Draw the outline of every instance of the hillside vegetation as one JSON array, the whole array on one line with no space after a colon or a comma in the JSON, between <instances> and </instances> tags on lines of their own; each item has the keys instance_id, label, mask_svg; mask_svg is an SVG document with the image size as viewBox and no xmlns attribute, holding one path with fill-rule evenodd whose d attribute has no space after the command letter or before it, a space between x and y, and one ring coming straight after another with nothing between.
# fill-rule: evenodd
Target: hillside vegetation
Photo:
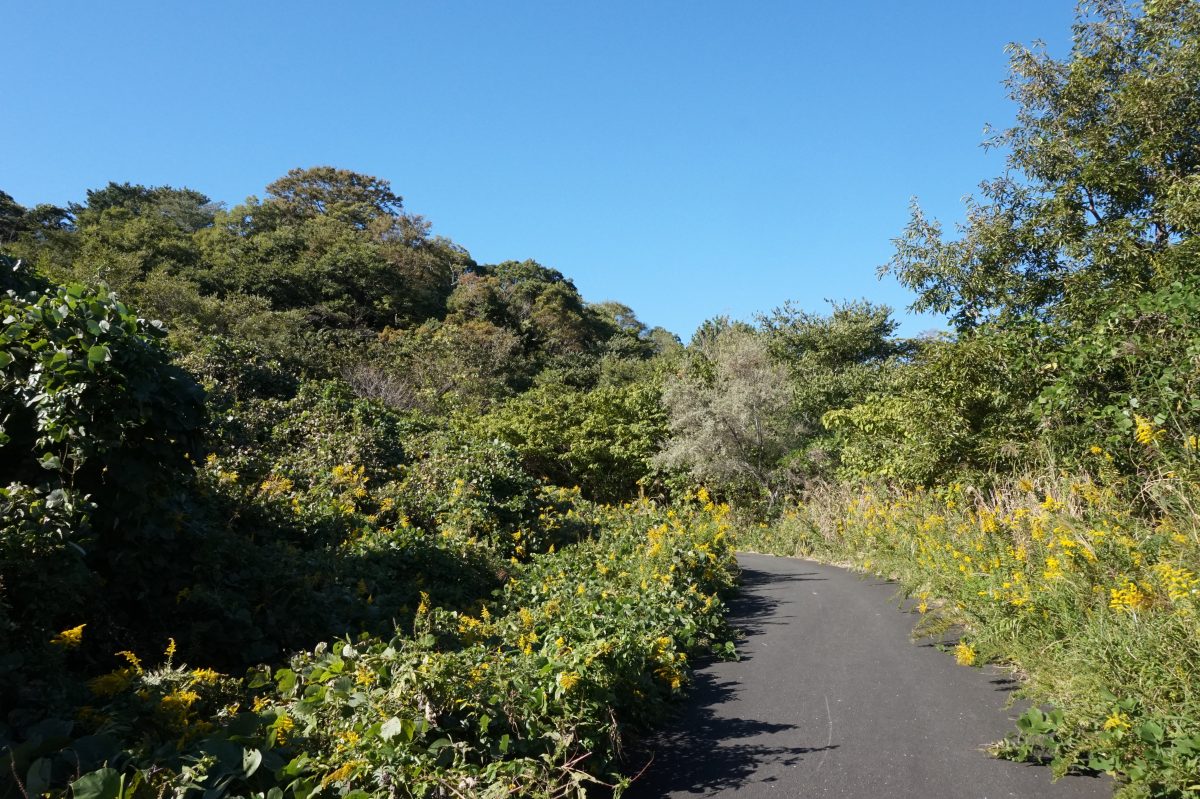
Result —
<instances>
[{"instance_id":1,"label":"hillside vegetation","mask_svg":"<svg viewBox=\"0 0 1200 799\"><path fill-rule=\"evenodd\" d=\"M685 689L695 656L734 652L722 616L736 577L733 546L840 561L899 580L921 616L920 632L954 634L961 665L1011 664L1035 704L997 754L1114 774L1122 796L1200 796L1200 392L1200 277L1194 233L1200 225L1200 3L1158 0L1137 11L1106 0L1081 6L1069 58L1014 46L1009 85L1018 121L988 141L1009 157L1004 176L984 182L953 237L916 207L886 270L916 294L915 308L947 315L951 332L901 339L890 309L863 299L837 302L823 315L788 302L750 322L711 318L686 345L617 302L587 303L564 274L530 260L483 265L404 206L386 180L330 167L296 169L230 208L190 189L110 183L67 207L24 207L0 192L0 795L7 797L319 797L573 796L625 787L623 749Z\"/></svg>"},{"instance_id":2,"label":"hillside vegetation","mask_svg":"<svg viewBox=\"0 0 1200 799\"><path fill-rule=\"evenodd\" d=\"M654 720L687 682L691 655L731 651L721 619L734 574L727 508L693 493L665 496L648 463L666 423L658 388L683 347L666 331L646 329L624 305L585 303L567 278L532 261L482 265L408 213L384 181L322 166L293 172L268 187L266 197L226 210L193 190L111 184L66 209L4 203L0 287L0 738L3 796L143 797L178 796L568 796L590 785L623 785L622 742Z\"/></svg>"}]
</instances>

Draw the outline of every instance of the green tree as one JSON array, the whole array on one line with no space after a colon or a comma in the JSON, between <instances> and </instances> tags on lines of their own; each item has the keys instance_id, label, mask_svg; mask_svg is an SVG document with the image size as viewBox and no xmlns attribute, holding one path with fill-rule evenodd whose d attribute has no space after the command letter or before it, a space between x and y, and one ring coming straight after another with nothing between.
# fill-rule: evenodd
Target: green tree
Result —
<instances>
[{"instance_id":1,"label":"green tree","mask_svg":"<svg viewBox=\"0 0 1200 799\"><path fill-rule=\"evenodd\" d=\"M832 433L842 475L847 478L882 477L910 484L933 484L965 471L978 475L989 470L1009 468L1032 461L1031 445L1040 432L1031 405L1044 378L1037 368L1036 340L1016 329L1003 334L989 330L952 337L938 337L911 343L913 349L904 365L880 372L869 392L854 403L829 409L822 420Z\"/></svg>"},{"instance_id":2,"label":"green tree","mask_svg":"<svg viewBox=\"0 0 1200 799\"><path fill-rule=\"evenodd\" d=\"M243 204L217 214L214 224L196 235L204 265L193 276L204 292L250 294L265 297L275 311L303 311L317 326L335 328L370 328L376 330L442 316L456 276L473 264L465 250L442 238L429 238L427 222L403 212L400 198L383 179L327 167L293 171L267 187L266 200L251 197Z\"/></svg>"},{"instance_id":3,"label":"green tree","mask_svg":"<svg viewBox=\"0 0 1200 799\"><path fill-rule=\"evenodd\" d=\"M651 460L666 434L666 416L657 386L651 383L601 386L586 391L554 383L545 383L514 397L479 421L480 438L497 438L515 447L529 472L559 486L578 487L590 498L611 503L635 496L640 482L652 472Z\"/></svg>"},{"instance_id":4,"label":"green tree","mask_svg":"<svg viewBox=\"0 0 1200 799\"><path fill-rule=\"evenodd\" d=\"M788 302L759 319L774 358L787 367L791 379L793 414L801 436L790 458L792 471L806 479L830 475L839 462L838 442L821 421L826 413L861 401L887 379L887 375L913 348L912 343L895 338L897 323L892 319L890 308L864 301L833 303L831 312L826 315L805 311Z\"/></svg>"},{"instance_id":5,"label":"green tree","mask_svg":"<svg viewBox=\"0 0 1200 799\"><path fill-rule=\"evenodd\" d=\"M24 232L24 221L26 209L18 203L7 193L0 191L0 246L12 242L20 233Z\"/></svg>"},{"instance_id":6,"label":"green tree","mask_svg":"<svg viewBox=\"0 0 1200 799\"><path fill-rule=\"evenodd\" d=\"M961 330L989 320L1031 315L1052 320L1093 319L1115 301L1187 275L1194 269L1196 224L1200 219L1200 57L1195 43L1200 35L1200 6L1190 0L1154 0L1141 12L1121 0L1098 0L1081 4L1070 59L1055 60L1041 47L1011 46L1010 93L1018 108L1016 125L990 138L985 145L1008 150L1006 175L981 184L981 198L968 201L966 222L957 240L944 238L942 227L916 208L890 263L884 268L919 295L914 308L950 314Z\"/></svg>"}]
</instances>

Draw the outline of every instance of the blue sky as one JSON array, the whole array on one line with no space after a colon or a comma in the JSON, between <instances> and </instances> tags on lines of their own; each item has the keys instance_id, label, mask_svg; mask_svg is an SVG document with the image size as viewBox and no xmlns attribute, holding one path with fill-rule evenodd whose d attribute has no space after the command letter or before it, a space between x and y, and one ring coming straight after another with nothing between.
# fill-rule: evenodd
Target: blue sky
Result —
<instances>
[{"instance_id":1,"label":"blue sky","mask_svg":"<svg viewBox=\"0 0 1200 799\"><path fill-rule=\"evenodd\" d=\"M689 2L454 2L87 2L5 3L0 12L6 43L6 78L0 86L0 187L25 204L74 201L110 180L188 186L233 205L295 166L330 164L389 179L409 210L424 215L481 262L530 258L562 270L592 302L615 298L633 307L643 321L688 336L698 323L718 313L745 319L789 300L816 311L829 299L864 297L896 307L908 335L939 326L941 321L902 313L912 297L875 273L907 219L910 197L948 223L961 218L961 197L1003 169L1002 156L981 150L983 124L1006 125L1014 112L1001 83L1006 74L1005 43L1043 38L1058 56L1067 53L1074 5L1067 0L933 0L919 3Z\"/></svg>"}]
</instances>

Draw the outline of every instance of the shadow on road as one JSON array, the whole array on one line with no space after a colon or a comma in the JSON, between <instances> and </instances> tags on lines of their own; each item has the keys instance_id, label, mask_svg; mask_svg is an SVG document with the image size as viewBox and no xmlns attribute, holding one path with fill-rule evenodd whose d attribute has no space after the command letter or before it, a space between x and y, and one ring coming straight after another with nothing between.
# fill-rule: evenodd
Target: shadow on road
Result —
<instances>
[{"instance_id":1,"label":"shadow on road","mask_svg":"<svg viewBox=\"0 0 1200 799\"><path fill-rule=\"evenodd\" d=\"M718 715L713 708L733 699L737 691L732 681L720 681L710 673L697 673L686 711L667 731L657 736L644 748L653 751L640 754L639 768L645 768L644 774L625 795L631 799L652 799L672 793L705 793L741 786L766 762L787 766L796 764L804 755L838 747L834 746L810 748L771 745L769 737L794 729L796 725L773 723Z\"/></svg>"},{"instance_id":2,"label":"shadow on road","mask_svg":"<svg viewBox=\"0 0 1200 799\"><path fill-rule=\"evenodd\" d=\"M744 639L762 634L768 626L786 625L791 617L774 613L780 601L773 595L780 591L786 591L791 583L826 580L815 572L792 574L777 574L743 567L741 574L741 589L737 597L730 602L729 622ZM743 659L750 659L744 652ZM765 620L773 616L771 621Z\"/></svg>"},{"instance_id":3,"label":"shadow on road","mask_svg":"<svg viewBox=\"0 0 1200 799\"><path fill-rule=\"evenodd\" d=\"M718 678L711 664L698 670L679 716L664 731L643 742L629 758L629 773L643 773L625 795L630 799L655 799L674 793L707 793L741 786L766 763L791 766L808 754L838 748L834 745L814 748L779 746L773 737L796 729L796 725L720 715L721 706L734 702L738 692L737 680ZM786 593L789 583L824 579L815 573L782 575L751 569L742 569L742 591L730 604L729 621L746 641L764 633L767 626L786 624L786 617L773 616L780 601L772 594Z\"/></svg>"}]
</instances>

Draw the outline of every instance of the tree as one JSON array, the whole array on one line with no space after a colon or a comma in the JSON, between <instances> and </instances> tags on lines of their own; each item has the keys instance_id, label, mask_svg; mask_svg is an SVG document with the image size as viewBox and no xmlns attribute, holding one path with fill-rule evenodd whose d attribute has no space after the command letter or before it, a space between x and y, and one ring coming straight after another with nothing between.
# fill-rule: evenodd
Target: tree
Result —
<instances>
[{"instance_id":1,"label":"tree","mask_svg":"<svg viewBox=\"0 0 1200 799\"><path fill-rule=\"evenodd\" d=\"M1016 125L988 139L985 146L1008 149L1008 174L981 184L982 199L970 199L960 238L947 241L941 226L916 208L890 263L883 268L919 295L913 308L951 314L960 330L994 319L1029 316L1051 320L1093 319L1117 297L1128 297L1189 274L1197 252L1194 234L1200 221L1200 92L1200 5L1190 0L1152 0L1141 15L1122 0L1098 0L1080 5L1070 59L1059 62L1040 47L1011 46L1010 96L1019 104Z\"/></svg>"},{"instance_id":2,"label":"tree","mask_svg":"<svg viewBox=\"0 0 1200 799\"><path fill-rule=\"evenodd\" d=\"M665 415L656 385L601 386L587 391L553 383L542 384L513 398L480 420L477 426L481 439L497 438L513 446L521 456L527 471L559 486L579 486L586 497L600 501L619 502L635 496L640 481L651 472L651 461L665 434Z\"/></svg>"},{"instance_id":3,"label":"tree","mask_svg":"<svg viewBox=\"0 0 1200 799\"><path fill-rule=\"evenodd\" d=\"M839 463L838 442L822 423L825 413L859 403L879 385L902 357L913 350L913 344L894 337L897 326L888 307L864 301L832 303L832 311L828 316L802 310L790 302L761 317L759 321L773 356L787 368L791 379L793 416L801 435L789 460L792 471L807 478L830 474Z\"/></svg>"},{"instance_id":4,"label":"tree","mask_svg":"<svg viewBox=\"0 0 1200 799\"><path fill-rule=\"evenodd\" d=\"M528 351L549 358L597 354L615 331L605 320L603 314L585 303L572 282L557 271L530 260L521 262L509 261L494 265L475 266L461 276L448 300L449 318L482 320L511 328L522 336Z\"/></svg>"},{"instance_id":5,"label":"tree","mask_svg":"<svg viewBox=\"0 0 1200 799\"><path fill-rule=\"evenodd\" d=\"M24 217L26 212L25 208L18 203L7 193L0 191L0 245L13 241L24 229Z\"/></svg>"},{"instance_id":6,"label":"tree","mask_svg":"<svg viewBox=\"0 0 1200 799\"><path fill-rule=\"evenodd\" d=\"M429 238L427 222L403 212L401 199L384 179L327 166L309 169L295 169L267 187L267 199L248 198L246 202L216 216L214 225L196 236L205 265L192 277L207 292L253 294L267 298L276 311L300 310L320 327L382 329L388 326L417 324L431 317L442 316L455 279L473 264L465 250L444 238Z\"/></svg>"},{"instance_id":7,"label":"tree","mask_svg":"<svg viewBox=\"0 0 1200 799\"><path fill-rule=\"evenodd\" d=\"M361 230L373 228L380 220L384 222L383 229L390 230L402 216L403 199L393 192L388 181L371 176L328 166L320 166L305 169L296 168L267 186L266 206L293 220L304 219L320 216L332 217Z\"/></svg>"},{"instance_id":8,"label":"tree","mask_svg":"<svg viewBox=\"0 0 1200 799\"><path fill-rule=\"evenodd\" d=\"M441 413L453 408L463 408L478 412L512 393L514 383L527 382L529 375L519 338L513 331L485 320L459 319L446 322L432 320L409 330L384 330L365 358L346 369L346 377L360 395L380 400L396 408Z\"/></svg>"},{"instance_id":9,"label":"tree","mask_svg":"<svg viewBox=\"0 0 1200 799\"><path fill-rule=\"evenodd\" d=\"M669 438L654 463L661 468L684 471L695 480L731 496L753 501L765 496L771 504L788 483L784 470L786 457L796 446L798 431L791 413L791 390L786 369L771 356L766 340L747 326L720 319L702 326L692 346L690 367L666 382L662 399L668 411Z\"/></svg>"},{"instance_id":10,"label":"tree","mask_svg":"<svg viewBox=\"0 0 1200 799\"><path fill-rule=\"evenodd\" d=\"M198 191L186 188L177 189L170 186L147 187L137 184L111 182L101 189L88 190L86 205L71 204L68 210L79 228L101 223L104 212L114 209L124 209L131 217L157 217L169 223L178 230L189 234L212 224L220 205Z\"/></svg>"}]
</instances>

